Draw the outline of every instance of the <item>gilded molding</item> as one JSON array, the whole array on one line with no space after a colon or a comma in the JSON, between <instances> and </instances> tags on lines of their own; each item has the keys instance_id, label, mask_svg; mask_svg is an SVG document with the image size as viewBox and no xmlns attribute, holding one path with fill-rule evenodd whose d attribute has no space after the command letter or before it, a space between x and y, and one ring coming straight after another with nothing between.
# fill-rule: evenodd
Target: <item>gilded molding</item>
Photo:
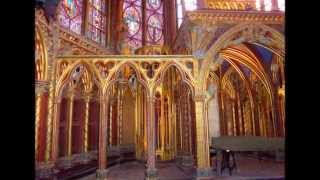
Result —
<instances>
[{"instance_id":1,"label":"gilded molding","mask_svg":"<svg viewBox=\"0 0 320 180\"><path fill-rule=\"evenodd\" d=\"M187 19L194 23L198 21L215 21L211 23L217 24L217 22L232 23L237 24L243 22L256 22L268 24L283 24L285 16L283 12L274 12L252 11L226 11L204 10L197 10L195 11L187 12L186 17L187 15Z\"/></svg>"}]
</instances>

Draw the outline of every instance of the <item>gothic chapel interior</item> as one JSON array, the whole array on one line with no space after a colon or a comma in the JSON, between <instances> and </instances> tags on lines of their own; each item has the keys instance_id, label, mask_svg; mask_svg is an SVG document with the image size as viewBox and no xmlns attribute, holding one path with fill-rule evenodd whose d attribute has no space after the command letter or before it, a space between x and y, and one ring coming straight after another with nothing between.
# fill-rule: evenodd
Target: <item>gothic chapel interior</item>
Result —
<instances>
[{"instance_id":1,"label":"gothic chapel interior","mask_svg":"<svg viewBox=\"0 0 320 180\"><path fill-rule=\"evenodd\" d=\"M36 0L35 15L35 88L36 95L35 144L36 179L42 180L55 179L167 179L208 179L220 176L235 177L265 177L277 176L284 179L283 160L279 154L286 133L285 100L285 37L284 33L285 5L284 0ZM259 167L260 174L249 174Z\"/></svg>"}]
</instances>

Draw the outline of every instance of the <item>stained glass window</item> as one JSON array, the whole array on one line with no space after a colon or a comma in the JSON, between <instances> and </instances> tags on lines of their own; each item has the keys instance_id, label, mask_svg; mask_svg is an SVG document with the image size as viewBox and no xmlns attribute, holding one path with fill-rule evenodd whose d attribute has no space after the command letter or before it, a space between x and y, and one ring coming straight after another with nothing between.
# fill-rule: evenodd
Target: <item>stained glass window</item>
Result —
<instances>
[{"instance_id":1,"label":"stained glass window","mask_svg":"<svg viewBox=\"0 0 320 180\"><path fill-rule=\"evenodd\" d=\"M285 0L278 0L278 6L281 11L285 11Z\"/></svg>"},{"instance_id":2,"label":"stained glass window","mask_svg":"<svg viewBox=\"0 0 320 180\"><path fill-rule=\"evenodd\" d=\"M128 26L128 32L127 36L128 44L134 49L142 46L142 42L144 39L147 45L162 44L163 42L163 5L162 0L148 0L144 1L140 0L125 0L123 7L124 8L123 15L123 19ZM143 21L146 25L146 29L142 27ZM143 7L143 3L145 3Z\"/></svg>"},{"instance_id":3,"label":"stained glass window","mask_svg":"<svg viewBox=\"0 0 320 180\"><path fill-rule=\"evenodd\" d=\"M88 38L104 45L105 44L106 36L106 23L105 0L89 0L88 7L88 28L86 33Z\"/></svg>"},{"instance_id":4,"label":"stained glass window","mask_svg":"<svg viewBox=\"0 0 320 180\"><path fill-rule=\"evenodd\" d=\"M134 48L141 47L142 45L142 4L141 0L125 0L124 3L123 19L128 26L128 31L127 38L129 46L133 47Z\"/></svg>"},{"instance_id":5,"label":"stained glass window","mask_svg":"<svg viewBox=\"0 0 320 180\"><path fill-rule=\"evenodd\" d=\"M184 3L186 11L192 11L196 9L197 9L197 0L184 0Z\"/></svg>"},{"instance_id":6,"label":"stained glass window","mask_svg":"<svg viewBox=\"0 0 320 180\"><path fill-rule=\"evenodd\" d=\"M81 34L82 18L82 14L83 0L62 0L58 8L58 15L57 13L58 20L62 26L73 32L78 33L76 34Z\"/></svg>"},{"instance_id":7,"label":"stained glass window","mask_svg":"<svg viewBox=\"0 0 320 180\"><path fill-rule=\"evenodd\" d=\"M147 18L147 35L146 33L147 40L147 44L162 44L163 42L163 8L162 1L160 0L147 0L147 12L146 10Z\"/></svg>"},{"instance_id":8,"label":"stained glass window","mask_svg":"<svg viewBox=\"0 0 320 180\"><path fill-rule=\"evenodd\" d=\"M255 2L256 6L256 8L257 10L261 10L261 0L256 0L256 4Z\"/></svg>"},{"instance_id":9,"label":"stained glass window","mask_svg":"<svg viewBox=\"0 0 320 180\"><path fill-rule=\"evenodd\" d=\"M177 16L178 26L179 28L182 22L185 11L192 11L197 9L197 0L177 0L176 2L177 12Z\"/></svg>"},{"instance_id":10,"label":"stained glass window","mask_svg":"<svg viewBox=\"0 0 320 180\"><path fill-rule=\"evenodd\" d=\"M179 28L181 24L183 19L183 13L182 4L182 0L177 0L177 14L178 26Z\"/></svg>"},{"instance_id":11,"label":"stained glass window","mask_svg":"<svg viewBox=\"0 0 320 180\"><path fill-rule=\"evenodd\" d=\"M270 0L264 0L265 10L266 11L271 11L272 9L272 1Z\"/></svg>"}]
</instances>

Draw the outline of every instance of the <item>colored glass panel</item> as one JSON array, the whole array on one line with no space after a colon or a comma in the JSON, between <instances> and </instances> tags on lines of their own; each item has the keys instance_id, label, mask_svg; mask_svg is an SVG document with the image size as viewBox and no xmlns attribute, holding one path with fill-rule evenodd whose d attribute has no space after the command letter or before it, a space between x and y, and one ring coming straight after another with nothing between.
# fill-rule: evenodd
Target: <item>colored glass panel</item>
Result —
<instances>
[{"instance_id":1,"label":"colored glass panel","mask_svg":"<svg viewBox=\"0 0 320 180\"><path fill-rule=\"evenodd\" d=\"M162 3L163 4L161 0L148 0L147 3L147 10L146 14L147 20L147 35L146 33L147 40L147 44L154 45L158 44L159 45L163 44L163 7Z\"/></svg>"},{"instance_id":2,"label":"colored glass panel","mask_svg":"<svg viewBox=\"0 0 320 180\"><path fill-rule=\"evenodd\" d=\"M78 34L82 33L81 32L82 20L82 5L83 1L81 0L64 0L60 3L57 16L58 20L59 21L61 26L69 30Z\"/></svg>"},{"instance_id":3,"label":"colored glass panel","mask_svg":"<svg viewBox=\"0 0 320 180\"><path fill-rule=\"evenodd\" d=\"M142 1L140 0L125 0L123 7L124 11L123 12L123 19L125 23L126 23L128 27L127 39L128 45L134 49L135 49L142 46Z\"/></svg>"},{"instance_id":4,"label":"colored glass panel","mask_svg":"<svg viewBox=\"0 0 320 180\"><path fill-rule=\"evenodd\" d=\"M278 0L278 4L279 8L281 11L285 11L285 0Z\"/></svg>"},{"instance_id":5,"label":"colored glass panel","mask_svg":"<svg viewBox=\"0 0 320 180\"><path fill-rule=\"evenodd\" d=\"M105 36L106 23L105 0L90 0L88 8L89 8L88 15L88 26L87 33L86 33L88 38L94 41L104 45L105 44L105 40L106 34Z\"/></svg>"}]
</instances>

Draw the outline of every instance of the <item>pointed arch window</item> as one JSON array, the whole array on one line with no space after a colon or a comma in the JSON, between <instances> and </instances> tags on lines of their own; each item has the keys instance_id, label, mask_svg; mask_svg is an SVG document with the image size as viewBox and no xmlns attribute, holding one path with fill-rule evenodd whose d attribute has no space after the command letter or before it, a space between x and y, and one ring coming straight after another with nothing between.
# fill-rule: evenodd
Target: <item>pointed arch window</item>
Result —
<instances>
[{"instance_id":1,"label":"pointed arch window","mask_svg":"<svg viewBox=\"0 0 320 180\"><path fill-rule=\"evenodd\" d=\"M142 46L146 44L149 45L163 44L164 39L163 34L163 0L148 0L144 1L140 0L124 0L123 9L123 20L127 23L128 27L128 31L127 38L128 44L134 49Z\"/></svg>"},{"instance_id":2,"label":"pointed arch window","mask_svg":"<svg viewBox=\"0 0 320 180\"><path fill-rule=\"evenodd\" d=\"M147 36L146 34L147 40L147 44L162 44L163 42L163 4L161 0L148 0L147 3L146 15L147 19Z\"/></svg>"},{"instance_id":3,"label":"pointed arch window","mask_svg":"<svg viewBox=\"0 0 320 180\"><path fill-rule=\"evenodd\" d=\"M278 4L280 11L285 11L285 0L278 0Z\"/></svg>"},{"instance_id":4,"label":"pointed arch window","mask_svg":"<svg viewBox=\"0 0 320 180\"><path fill-rule=\"evenodd\" d=\"M265 11L271 11L272 9L272 1L270 0L264 0Z\"/></svg>"},{"instance_id":5,"label":"pointed arch window","mask_svg":"<svg viewBox=\"0 0 320 180\"><path fill-rule=\"evenodd\" d=\"M141 47L142 45L142 1L140 0L125 0L124 3L123 7L124 9L123 14L123 18L126 23L127 23L128 27L127 41L131 47Z\"/></svg>"},{"instance_id":6,"label":"pointed arch window","mask_svg":"<svg viewBox=\"0 0 320 180\"><path fill-rule=\"evenodd\" d=\"M88 25L86 34L88 38L94 41L103 45L105 45L106 35L106 6L105 8L106 3L105 0L88 0Z\"/></svg>"},{"instance_id":7,"label":"pointed arch window","mask_svg":"<svg viewBox=\"0 0 320 180\"><path fill-rule=\"evenodd\" d=\"M80 34L81 34L82 18L83 0L62 0L60 4L59 3L57 18L58 16L58 20L63 27L75 33Z\"/></svg>"},{"instance_id":8,"label":"pointed arch window","mask_svg":"<svg viewBox=\"0 0 320 180\"><path fill-rule=\"evenodd\" d=\"M197 4L197 0L176 0L177 14L177 23L179 28L183 20L183 17L186 11L191 11L196 10L198 5Z\"/></svg>"}]
</instances>

